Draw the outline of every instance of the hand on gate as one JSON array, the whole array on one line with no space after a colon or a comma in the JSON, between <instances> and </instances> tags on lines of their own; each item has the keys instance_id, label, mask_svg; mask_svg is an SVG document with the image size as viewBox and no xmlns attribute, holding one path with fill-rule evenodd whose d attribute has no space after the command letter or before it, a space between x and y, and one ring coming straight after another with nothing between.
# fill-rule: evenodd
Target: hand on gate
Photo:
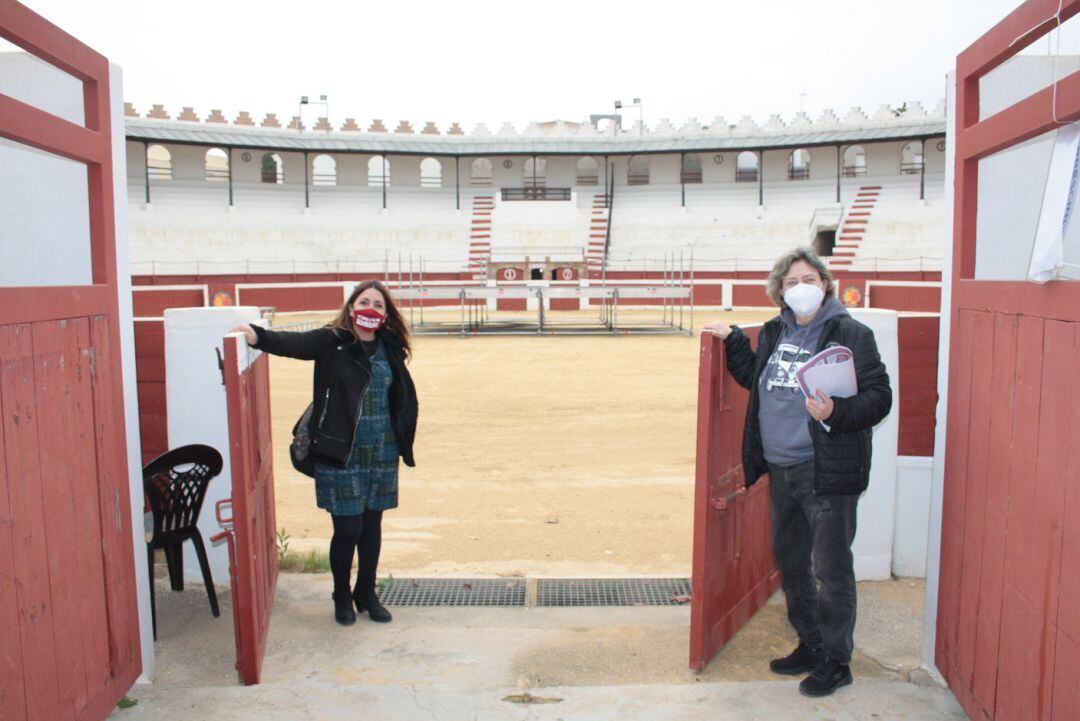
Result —
<instances>
[{"instance_id":1,"label":"hand on gate","mask_svg":"<svg viewBox=\"0 0 1080 721\"><path fill-rule=\"evenodd\" d=\"M706 332L711 333L722 340L726 339L732 331L732 327L719 321L717 321L706 325L702 328L702 332Z\"/></svg>"},{"instance_id":2,"label":"hand on gate","mask_svg":"<svg viewBox=\"0 0 1080 721\"><path fill-rule=\"evenodd\" d=\"M229 333L241 333L243 334L248 345L254 345L257 340L257 336L255 332L249 324L239 324L230 329Z\"/></svg>"}]
</instances>

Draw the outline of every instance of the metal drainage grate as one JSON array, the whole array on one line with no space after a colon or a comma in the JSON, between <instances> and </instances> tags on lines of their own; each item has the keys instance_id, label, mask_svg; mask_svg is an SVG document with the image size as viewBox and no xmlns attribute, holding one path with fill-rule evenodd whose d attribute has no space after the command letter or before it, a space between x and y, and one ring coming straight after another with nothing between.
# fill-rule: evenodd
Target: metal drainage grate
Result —
<instances>
[{"instance_id":1,"label":"metal drainage grate","mask_svg":"<svg viewBox=\"0 0 1080 721\"><path fill-rule=\"evenodd\" d=\"M379 592L382 603L389 606L524 606L526 598L526 580L520 579L395 579L383 585Z\"/></svg>"},{"instance_id":2,"label":"metal drainage grate","mask_svg":"<svg viewBox=\"0 0 1080 721\"><path fill-rule=\"evenodd\" d=\"M673 578L657 579L644 578L640 579L542 579L538 581L537 606L575 607L580 606L633 606L637 605L660 606L682 605L688 601L691 591L690 580L685 578Z\"/></svg>"}]
</instances>

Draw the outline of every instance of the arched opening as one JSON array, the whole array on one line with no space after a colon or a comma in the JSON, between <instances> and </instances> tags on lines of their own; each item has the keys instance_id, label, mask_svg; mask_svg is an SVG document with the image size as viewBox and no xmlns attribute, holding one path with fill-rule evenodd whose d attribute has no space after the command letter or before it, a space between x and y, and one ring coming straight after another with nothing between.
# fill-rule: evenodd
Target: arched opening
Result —
<instances>
[{"instance_id":1,"label":"arched opening","mask_svg":"<svg viewBox=\"0 0 1080 721\"><path fill-rule=\"evenodd\" d=\"M904 145L901 150L900 161L900 174L922 174L924 165L924 157L922 143L918 141L911 141Z\"/></svg>"},{"instance_id":2,"label":"arched opening","mask_svg":"<svg viewBox=\"0 0 1080 721\"><path fill-rule=\"evenodd\" d=\"M866 156L864 147L860 145L854 145L847 148L844 152L842 158L842 177L854 177L861 176L866 174Z\"/></svg>"},{"instance_id":3,"label":"arched opening","mask_svg":"<svg viewBox=\"0 0 1080 721\"><path fill-rule=\"evenodd\" d=\"M789 157L788 180L805 180L810 178L810 155L808 150L799 148L791 151Z\"/></svg>"},{"instance_id":4,"label":"arched opening","mask_svg":"<svg viewBox=\"0 0 1080 721\"><path fill-rule=\"evenodd\" d=\"M579 159L576 164L576 184L580 186L595 186L599 184L599 164L594 158L586 156Z\"/></svg>"},{"instance_id":5,"label":"arched opening","mask_svg":"<svg viewBox=\"0 0 1080 721\"><path fill-rule=\"evenodd\" d=\"M681 182L687 184L698 184L702 183L702 165L700 156L695 153L690 153L683 156L681 172Z\"/></svg>"},{"instance_id":6,"label":"arched opening","mask_svg":"<svg viewBox=\"0 0 1080 721\"><path fill-rule=\"evenodd\" d=\"M640 185L648 185L650 176L648 158L644 156L639 155L637 156L632 156L628 164L627 184L631 186Z\"/></svg>"},{"instance_id":7,"label":"arched opening","mask_svg":"<svg viewBox=\"0 0 1080 721\"><path fill-rule=\"evenodd\" d=\"M492 185L493 179L493 166L491 161L486 158L477 158L471 163L470 174L470 185L473 186L487 187Z\"/></svg>"},{"instance_id":8,"label":"arched opening","mask_svg":"<svg viewBox=\"0 0 1080 721\"><path fill-rule=\"evenodd\" d=\"M312 184L316 186L337 186L337 174L336 161L332 156L325 154L321 154L314 157L312 164Z\"/></svg>"},{"instance_id":9,"label":"arched opening","mask_svg":"<svg viewBox=\"0 0 1080 721\"><path fill-rule=\"evenodd\" d=\"M205 177L207 181L218 182L226 182L229 177L229 158L227 154L223 149L217 148L212 148L206 151L204 158Z\"/></svg>"},{"instance_id":10,"label":"arched opening","mask_svg":"<svg viewBox=\"0 0 1080 721\"><path fill-rule=\"evenodd\" d=\"M261 164L261 182L272 184L282 184L284 181L284 168L282 158L276 153L272 153L268 152L262 155Z\"/></svg>"},{"instance_id":11,"label":"arched opening","mask_svg":"<svg viewBox=\"0 0 1080 721\"><path fill-rule=\"evenodd\" d=\"M389 161L383 156L374 156L368 160L368 187L379 187L390 184L391 171Z\"/></svg>"},{"instance_id":12,"label":"arched opening","mask_svg":"<svg viewBox=\"0 0 1080 721\"><path fill-rule=\"evenodd\" d=\"M528 157L523 165L523 175L524 187L536 187L541 188L546 186L546 158L542 157L538 158Z\"/></svg>"},{"instance_id":13,"label":"arched opening","mask_svg":"<svg viewBox=\"0 0 1080 721\"><path fill-rule=\"evenodd\" d=\"M750 151L741 151L737 157L736 164L736 182L757 182L759 170L759 158L757 153Z\"/></svg>"},{"instance_id":14,"label":"arched opening","mask_svg":"<svg viewBox=\"0 0 1080 721\"><path fill-rule=\"evenodd\" d=\"M162 145L150 145L147 150L146 155L147 169L148 177L152 180L172 180L172 164L170 151Z\"/></svg>"},{"instance_id":15,"label":"arched opening","mask_svg":"<svg viewBox=\"0 0 1080 721\"><path fill-rule=\"evenodd\" d=\"M422 160L420 166L420 184L422 188L438 188L442 187L442 165L439 160L429 157Z\"/></svg>"}]
</instances>

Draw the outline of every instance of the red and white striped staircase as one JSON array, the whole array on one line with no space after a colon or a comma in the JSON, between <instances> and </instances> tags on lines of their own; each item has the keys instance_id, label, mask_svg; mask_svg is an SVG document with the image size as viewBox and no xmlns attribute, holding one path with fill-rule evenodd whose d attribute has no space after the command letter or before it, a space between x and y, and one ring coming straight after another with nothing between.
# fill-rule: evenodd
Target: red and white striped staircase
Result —
<instances>
[{"instance_id":1,"label":"red and white striped staircase","mask_svg":"<svg viewBox=\"0 0 1080 721\"><path fill-rule=\"evenodd\" d=\"M610 210L607 205L607 194L598 194L594 196L591 212L589 235L586 250L586 258L587 270L590 276L597 276L602 273L605 261L605 247L610 215Z\"/></svg>"},{"instance_id":2,"label":"red and white striped staircase","mask_svg":"<svg viewBox=\"0 0 1080 721\"><path fill-rule=\"evenodd\" d=\"M874 208L881 192L881 186L861 186L857 192L855 199L844 219L837 237L829 263L831 267L843 269L849 268L865 235Z\"/></svg>"},{"instance_id":3,"label":"red and white striped staircase","mask_svg":"<svg viewBox=\"0 0 1080 721\"><path fill-rule=\"evenodd\" d=\"M487 270L491 253L491 229L492 215L494 208L494 196L490 195L477 196L473 198L468 265L474 281L487 281Z\"/></svg>"}]
</instances>

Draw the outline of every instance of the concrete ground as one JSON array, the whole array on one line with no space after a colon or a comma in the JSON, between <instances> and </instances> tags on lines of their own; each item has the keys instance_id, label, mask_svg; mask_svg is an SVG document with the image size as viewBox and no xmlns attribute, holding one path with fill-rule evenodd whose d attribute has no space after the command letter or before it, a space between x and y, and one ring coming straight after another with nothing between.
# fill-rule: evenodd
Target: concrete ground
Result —
<instances>
[{"instance_id":1,"label":"concrete ground","mask_svg":"<svg viewBox=\"0 0 1080 721\"><path fill-rule=\"evenodd\" d=\"M342 629L333 621L328 575L283 574L279 580L261 685L243 688L236 679L230 595L222 588L222 617L213 619L201 586L192 583L184 593L172 593L162 578L157 585L159 632L156 675L152 684L138 685L128 694L138 705L113 711L110 720L189 721L193 719L393 719L397 720L528 719L799 719L941 720L966 718L954 698L918 668L923 588L918 580L860 583L854 684L821 701L804 698L797 692L797 681L770 674L767 659L790 651L796 640L786 620L782 596L775 596L700 674L687 668L689 607L523 608L393 608L394 623L378 626L362 616L354 626Z\"/></svg>"}]
</instances>

